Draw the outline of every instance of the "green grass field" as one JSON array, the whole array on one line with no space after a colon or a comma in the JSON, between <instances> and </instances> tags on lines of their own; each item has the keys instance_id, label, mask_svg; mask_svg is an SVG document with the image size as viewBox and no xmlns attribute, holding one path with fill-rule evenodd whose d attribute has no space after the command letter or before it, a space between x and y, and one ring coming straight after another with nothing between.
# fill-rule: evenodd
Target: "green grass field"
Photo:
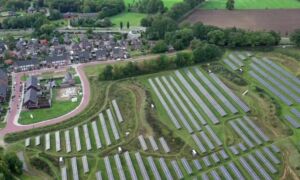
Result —
<instances>
[{"instance_id":1,"label":"green grass field","mask_svg":"<svg viewBox=\"0 0 300 180\"><path fill-rule=\"evenodd\" d=\"M184 1L182 0L162 0L164 4L165 7L170 8L176 3ZM128 6L128 4L132 4L138 0L124 0L126 6Z\"/></svg>"},{"instance_id":2,"label":"green grass field","mask_svg":"<svg viewBox=\"0 0 300 180\"><path fill-rule=\"evenodd\" d=\"M65 114L66 114L74 109L80 104L82 96L78 96L78 98L77 102L65 101L60 101L56 100L55 94L56 94L55 89L54 91L52 101L52 108L38 109L26 111L22 111L20 115L19 122L21 124L30 124L43 121L61 116ZM31 119L31 114L34 117L32 118Z\"/></svg>"},{"instance_id":3,"label":"green grass field","mask_svg":"<svg viewBox=\"0 0 300 180\"><path fill-rule=\"evenodd\" d=\"M140 22L143 17L146 17L146 14L138 13L128 12L124 12L126 13L122 13L112 17L111 16L111 20L115 27L119 27L121 21L122 23L123 21L123 26L125 29L128 21L130 24L130 26L140 26Z\"/></svg>"},{"instance_id":4,"label":"green grass field","mask_svg":"<svg viewBox=\"0 0 300 180\"><path fill-rule=\"evenodd\" d=\"M235 9L291 9L300 8L300 1L296 0L235 0ZM205 1L201 7L201 8L206 9L225 9L226 7L226 0L207 0L206 3Z\"/></svg>"}]
</instances>

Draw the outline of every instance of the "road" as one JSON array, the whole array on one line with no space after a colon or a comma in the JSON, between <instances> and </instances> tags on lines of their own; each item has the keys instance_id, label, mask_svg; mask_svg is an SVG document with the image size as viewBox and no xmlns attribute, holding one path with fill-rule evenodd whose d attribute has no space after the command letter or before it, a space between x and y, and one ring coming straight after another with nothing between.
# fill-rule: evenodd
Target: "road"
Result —
<instances>
[{"instance_id":1,"label":"road","mask_svg":"<svg viewBox=\"0 0 300 180\"><path fill-rule=\"evenodd\" d=\"M44 69L25 72L15 73L13 75L15 83L15 88L13 89L15 97L11 100L10 105L10 109L8 112L6 121L7 121L6 127L0 131L0 137L6 134L15 132L19 132L32 129L50 125L56 124L67 120L77 115L83 111L88 106L90 99L90 87L88 79L84 71L84 67L93 65L102 64L112 64L119 63L124 61L109 60L107 61L96 61L84 64L70 65L70 66L74 67L81 81L82 87L82 92L83 96L81 102L77 108L65 115L52 119L28 125L22 125L18 123L20 113L22 106L22 92L24 91L19 90L22 88L22 84L21 80L22 76L27 75L36 75L41 74L47 72L55 71L56 72L61 71L65 71L69 66L56 69ZM148 56L139 57L129 60L131 61L135 61L150 60L159 57L159 55L146 55ZM176 55L173 53L169 54L169 56Z\"/></svg>"}]
</instances>

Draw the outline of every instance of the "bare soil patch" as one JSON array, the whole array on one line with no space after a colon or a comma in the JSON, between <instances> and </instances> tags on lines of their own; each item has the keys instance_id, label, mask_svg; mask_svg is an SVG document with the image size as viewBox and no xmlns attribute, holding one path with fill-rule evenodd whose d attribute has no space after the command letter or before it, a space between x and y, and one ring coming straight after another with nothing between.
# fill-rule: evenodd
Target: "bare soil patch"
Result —
<instances>
[{"instance_id":1,"label":"bare soil patch","mask_svg":"<svg viewBox=\"0 0 300 180\"><path fill-rule=\"evenodd\" d=\"M268 31L272 30L279 33L284 36L288 35L296 29L300 27L300 9L289 9L267 10L235 10L231 11L225 10L207 10L197 9L183 20L184 22L188 22L192 23L201 22L208 25L212 25L224 28L232 27L236 27L248 30L263 30Z\"/></svg>"}]
</instances>

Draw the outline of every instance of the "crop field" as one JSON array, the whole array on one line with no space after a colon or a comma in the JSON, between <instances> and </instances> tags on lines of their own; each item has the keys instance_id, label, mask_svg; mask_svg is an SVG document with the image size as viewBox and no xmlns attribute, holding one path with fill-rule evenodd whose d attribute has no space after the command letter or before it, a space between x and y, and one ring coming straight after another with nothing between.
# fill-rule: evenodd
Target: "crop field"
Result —
<instances>
[{"instance_id":1,"label":"crop field","mask_svg":"<svg viewBox=\"0 0 300 180\"><path fill-rule=\"evenodd\" d=\"M283 9L273 10L236 10L232 11L224 10L203 10L197 9L183 20L183 21L191 23L201 22L208 25L213 25L219 27L226 28L235 27L247 30L251 30L253 31L258 30L265 31L269 31L273 30L280 33L285 36L292 32L299 27L300 18L298 15L300 12L300 10L292 9L287 10Z\"/></svg>"},{"instance_id":2,"label":"crop field","mask_svg":"<svg viewBox=\"0 0 300 180\"><path fill-rule=\"evenodd\" d=\"M235 0L235 9L293 9L300 8L300 2L297 0L283 0L285 1L279 0ZM206 9L225 9L226 7L226 0L207 0L209 1L205 1L201 7L201 8Z\"/></svg>"},{"instance_id":3,"label":"crop field","mask_svg":"<svg viewBox=\"0 0 300 180\"><path fill-rule=\"evenodd\" d=\"M299 141L300 81L296 76L300 71L299 62L291 58L270 53L228 51L220 61L176 70L168 71L116 81L99 82L97 92L104 97L92 99L101 104L92 107L97 109L90 118L84 119L75 124L62 128L29 136L12 144L10 148L22 147L29 167L35 169L30 163L37 158L48 165L48 174L55 179L173 179L190 179L197 176L206 179L292 179L299 175ZM63 157L63 162L58 162L59 157Z\"/></svg>"}]
</instances>

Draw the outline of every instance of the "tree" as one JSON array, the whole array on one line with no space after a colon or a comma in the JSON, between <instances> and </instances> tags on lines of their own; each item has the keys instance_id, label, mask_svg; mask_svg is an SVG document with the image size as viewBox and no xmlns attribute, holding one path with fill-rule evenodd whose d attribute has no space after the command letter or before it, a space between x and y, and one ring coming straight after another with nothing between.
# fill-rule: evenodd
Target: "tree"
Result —
<instances>
[{"instance_id":1,"label":"tree","mask_svg":"<svg viewBox=\"0 0 300 180\"><path fill-rule=\"evenodd\" d=\"M194 50L193 49L193 54L194 62L200 63L203 62L208 62L216 59L222 56L222 51L218 46L210 44L205 44L205 45L198 47Z\"/></svg>"},{"instance_id":2,"label":"tree","mask_svg":"<svg viewBox=\"0 0 300 180\"><path fill-rule=\"evenodd\" d=\"M130 24L128 20L127 25L127 29L129 29L130 28Z\"/></svg>"},{"instance_id":3,"label":"tree","mask_svg":"<svg viewBox=\"0 0 300 180\"><path fill-rule=\"evenodd\" d=\"M207 35L209 43L210 43L222 46L225 45L225 41L226 41L225 37L225 33L221 30L212 30L214 31L210 31Z\"/></svg>"},{"instance_id":4,"label":"tree","mask_svg":"<svg viewBox=\"0 0 300 180\"><path fill-rule=\"evenodd\" d=\"M150 39L155 40L164 38L165 34L168 32L174 31L177 29L177 25L176 21L172 20L172 19L165 16L156 16L152 18L154 19L153 20L150 27L147 28L146 33L148 39Z\"/></svg>"},{"instance_id":5,"label":"tree","mask_svg":"<svg viewBox=\"0 0 300 180\"><path fill-rule=\"evenodd\" d=\"M178 69L179 68L183 67L193 64L193 62L189 53L181 52L180 52L176 54L175 63Z\"/></svg>"},{"instance_id":6,"label":"tree","mask_svg":"<svg viewBox=\"0 0 300 180\"><path fill-rule=\"evenodd\" d=\"M291 42L292 42L298 47L300 47L300 29L296 29L290 36L289 39L290 37Z\"/></svg>"},{"instance_id":7,"label":"tree","mask_svg":"<svg viewBox=\"0 0 300 180\"><path fill-rule=\"evenodd\" d=\"M122 31L123 27L123 22L121 20L120 24L120 28Z\"/></svg>"},{"instance_id":8,"label":"tree","mask_svg":"<svg viewBox=\"0 0 300 180\"><path fill-rule=\"evenodd\" d=\"M50 20L57 20L62 18L62 14L57 10L56 9L52 9L51 11L50 9L50 14L48 18Z\"/></svg>"},{"instance_id":9,"label":"tree","mask_svg":"<svg viewBox=\"0 0 300 180\"><path fill-rule=\"evenodd\" d=\"M234 9L235 1L233 0L227 0L226 7L228 10L233 10Z\"/></svg>"},{"instance_id":10,"label":"tree","mask_svg":"<svg viewBox=\"0 0 300 180\"><path fill-rule=\"evenodd\" d=\"M5 153L4 159L6 162L9 169L13 174L20 175L24 172L22 170L23 164L16 155L15 153L7 153L6 155Z\"/></svg>"},{"instance_id":11,"label":"tree","mask_svg":"<svg viewBox=\"0 0 300 180\"><path fill-rule=\"evenodd\" d=\"M166 43L164 42L166 41L160 40L159 42L158 40L154 46L151 51L154 53L162 53L167 51L168 49L168 47Z\"/></svg>"},{"instance_id":12,"label":"tree","mask_svg":"<svg viewBox=\"0 0 300 180\"><path fill-rule=\"evenodd\" d=\"M113 66L109 65L105 66L105 67L101 75L103 76L101 77L100 75L100 79L107 80L112 80L113 78Z\"/></svg>"}]
</instances>

